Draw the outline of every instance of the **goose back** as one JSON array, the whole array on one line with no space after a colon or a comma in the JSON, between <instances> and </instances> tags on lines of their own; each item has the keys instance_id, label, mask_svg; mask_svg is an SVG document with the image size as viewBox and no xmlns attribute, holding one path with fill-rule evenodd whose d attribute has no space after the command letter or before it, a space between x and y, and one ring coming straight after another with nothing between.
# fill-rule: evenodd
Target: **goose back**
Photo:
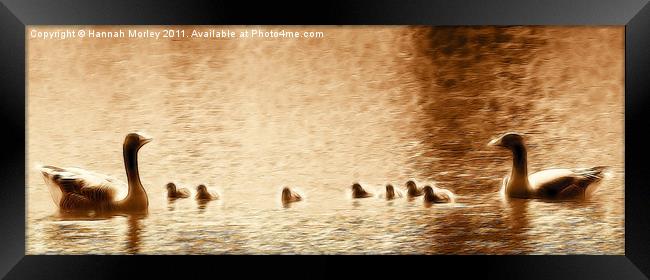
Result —
<instances>
[{"instance_id":1,"label":"goose back","mask_svg":"<svg viewBox=\"0 0 650 280\"><path fill-rule=\"evenodd\" d=\"M125 189L126 184L104 175L88 171L78 168L60 168L52 166L45 166L40 169L44 176L46 185L48 186L54 202L58 206L63 210L96 208L99 210L107 208L107 205L115 201L120 189Z\"/></svg>"}]
</instances>

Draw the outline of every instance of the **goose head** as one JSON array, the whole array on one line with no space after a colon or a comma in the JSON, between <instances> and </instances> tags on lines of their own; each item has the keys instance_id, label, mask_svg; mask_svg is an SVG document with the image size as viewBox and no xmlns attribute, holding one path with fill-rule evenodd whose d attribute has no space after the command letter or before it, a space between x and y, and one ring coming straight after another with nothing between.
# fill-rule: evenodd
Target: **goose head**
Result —
<instances>
[{"instance_id":1,"label":"goose head","mask_svg":"<svg viewBox=\"0 0 650 280\"><path fill-rule=\"evenodd\" d=\"M176 192L176 185L173 183L171 182L166 185L166 190L167 188L168 193L172 193Z\"/></svg>"},{"instance_id":2,"label":"goose head","mask_svg":"<svg viewBox=\"0 0 650 280\"><path fill-rule=\"evenodd\" d=\"M488 143L489 146L493 146L502 147L508 149L512 149L516 147L520 147L524 145L524 141L523 134L518 133L514 132L508 132L492 140Z\"/></svg>"},{"instance_id":3,"label":"goose head","mask_svg":"<svg viewBox=\"0 0 650 280\"><path fill-rule=\"evenodd\" d=\"M282 199L285 200L289 200L291 197L291 192L289 188L288 187L284 187L282 191Z\"/></svg>"},{"instance_id":4,"label":"goose head","mask_svg":"<svg viewBox=\"0 0 650 280\"><path fill-rule=\"evenodd\" d=\"M200 193L207 193L207 187L205 185L201 184L198 186L197 187L197 192Z\"/></svg>"},{"instance_id":5,"label":"goose head","mask_svg":"<svg viewBox=\"0 0 650 280\"><path fill-rule=\"evenodd\" d=\"M408 181L407 181L405 185L408 191L411 192L417 192L417 188L415 182L411 180L410 180Z\"/></svg>"},{"instance_id":6,"label":"goose head","mask_svg":"<svg viewBox=\"0 0 650 280\"><path fill-rule=\"evenodd\" d=\"M427 185L423 187L423 190L426 202L427 201L433 201L434 199L434 191L432 187L428 185Z\"/></svg>"},{"instance_id":7,"label":"goose head","mask_svg":"<svg viewBox=\"0 0 650 280\"><path fill-rule=\"evenodd\" d=\"M142 133L129 133L125 138L124 143L123 145L125 150L133 151L137 151L138 150L143 146L153 140L152 138Z\"/></svg>"}]
</instances>

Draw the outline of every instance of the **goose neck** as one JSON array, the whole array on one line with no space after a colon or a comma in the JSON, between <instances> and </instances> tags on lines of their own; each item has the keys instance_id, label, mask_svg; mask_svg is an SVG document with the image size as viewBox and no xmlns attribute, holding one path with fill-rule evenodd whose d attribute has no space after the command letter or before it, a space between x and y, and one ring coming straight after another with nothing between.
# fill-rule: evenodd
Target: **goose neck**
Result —
<instances>
[{"instance_id":1,"label":"goose neck","mask_svg":"<svg viewBox=\"0 0 650 280\"><path fill-rule=\"evenodd\" d=\"M512 177L518 177L522 176L527 177L528 172L527 171L527 152L525 146L521 145L517 145L512 150L513 156L513 160Z\"/></svg>"},{"instance_id":2,"label":"goose neck","mask_svg":"<svg viewBox=\"0 0 650 280\"><path fill-rule=\"evenodd\" d=\"M126 174L127 172L128 186L128 191L127 198L131 198L146 195L142 186L139 175L137 153L138 155L138 149L131 149L125 148L123 152Z\"/></svg>"}]
</instances>

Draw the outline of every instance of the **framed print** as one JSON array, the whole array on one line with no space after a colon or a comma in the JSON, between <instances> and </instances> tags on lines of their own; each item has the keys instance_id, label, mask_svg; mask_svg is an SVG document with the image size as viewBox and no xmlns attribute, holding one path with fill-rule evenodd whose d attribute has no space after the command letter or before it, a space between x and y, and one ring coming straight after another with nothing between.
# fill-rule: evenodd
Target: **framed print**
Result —
<instances>
[{"instance_id":1,"label":"framed print","mask_svg":"<svg viewBox=\"0 0 650 280\"><path fill-rule=\"evenodd\" d=\"M473 267L456 271L459 276L526 279L645 279L650 272L647 208L645 128L650 14L646 1L452 2L372 2L256 5L231 2L182 2L4 1L2 8L2 110L6 121L2 226L3 246L1 272L8 278L112 278L124 275L149 277L152 270L188 277L239 269L234 264L255 267L250 272L311 273L324 267L380 268L352 270L365 276L394 266L395 276L405 270L433 275L453 265Z\"/></svg>"}]
</instances>

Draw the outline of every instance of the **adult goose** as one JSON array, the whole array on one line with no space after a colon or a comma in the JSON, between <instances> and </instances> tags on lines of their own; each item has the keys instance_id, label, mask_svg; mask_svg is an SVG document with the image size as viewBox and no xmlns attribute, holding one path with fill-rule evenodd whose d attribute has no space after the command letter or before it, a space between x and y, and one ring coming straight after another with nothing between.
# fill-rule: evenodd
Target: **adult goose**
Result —
<instances>
[{"instance_id":1,"label":"adult goose","mask_svg":"<svg viewBox=\"0 0 650 280\"><path fill-rule=\"evenodd\" d=\"M364 190L360 184L356 183L354 183L351 188L352 188L352 197L355 198L364 198L371 197L372 195L372 194Z\"/></svg>"},{"instance_id":2,"label":"adult goose","mask_svg":"<svg viewBox=\"0 0 650 280\"><path fill-rule=\"evenodd\" d=\"M510 175L504 178L502 185L502 190L507 196L519 198L571 199L578 198L583 198L593 193L596 189L598 184L603 178L607 167L601 166L587 168L565 169L549 169L530 174L528 174L527 165L527 153L523 135L518 133L510 132L490 141L488 145L501 147L510 150L513 156L513 166Z\"/></svg>"},{"instance_id":3,"label":"adult goose","mask_svg":"<svg viewBox=\"0 0 650 280\"><path fill-rule=\"evenodd\" d=\"M435 188L427 185L423 188L424 196L424 201L430 203L453 203L455 200L455 195L450 191L446 189L439 188Z\"/></svg>"},{"instance_id":4,"label":"adult goose","mask_svg":"<svg viewBox=\"0 0 650 280\"><path fill-rule=\"evenodd\" d=\"M184 188L177 189L176 185L171 182L166 185L167 193L167 197L170 199L187 198L191 195L188 189Z\"/></svg>"},{"instance_id":5,"label":"adult goose","mask_svg":"<svg viewBox=\"0 0 650 280\"><path fill-rule=\"evenodd\" d=\"M285 204L293 202L297 202L302 200L302 197L297 193L291 190L287 187L284 187L282 191L281 199L283 204Z\"/></svg>"},{"instance_id":6,"label":"adult goose","mask_svg":"<svg viewBox=\"0 0 650 280\"><path fill-rule=\"evenodd\" d=\"M141 134L135 133L130 133L125 138L123 145L123 157L128 180L127 184L116 180L105 175L99 174L78 168L60 168L52 166L43 166L40 170L44 177L46 185L48 185L54 202L63 211L75 210L113 211L128 212L146 212L148 208L148 198L139 176L137 155L140 148L152 139ZM120 200L116 200L116 192L126 187L128 191L127 196Z\"/></svg>"}]
</instances>

